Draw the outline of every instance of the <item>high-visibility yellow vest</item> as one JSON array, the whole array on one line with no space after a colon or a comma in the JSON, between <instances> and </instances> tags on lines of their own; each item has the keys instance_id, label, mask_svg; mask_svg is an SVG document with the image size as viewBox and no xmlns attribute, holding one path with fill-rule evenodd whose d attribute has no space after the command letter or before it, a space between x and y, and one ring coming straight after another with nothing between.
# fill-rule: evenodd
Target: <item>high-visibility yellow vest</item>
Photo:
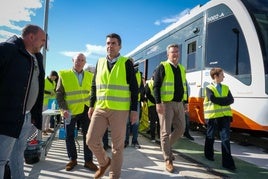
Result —
<instances>
[{"instance_id":1,"label":"high-visibility yellow vest","mask_svg":"<svg viewBox=\"0 0 268 179\"><path fill-rule=\"evenodd\" d=\"M231 108L230 105L226 106L221 106L217 104L213 103L210 101L208 99L205 93L205 97L203 105L204 107L204 118L207 119L212 119L227 116L232 116ZM222 94L219 94L218 90L216 88L213 84L211 84L206 87L209 88L214 93L215 97L225 97L228 95L229 89L227 85L222 84Z\"/></svg>"},{"instance_id":2,"label":"high-visibility yellow vest","mask_svg":"<svg viewBox=\"0 0 268 179\"><path fill-rule=\"evenodd\" d=\"M96 82L96 92L97 100L95 106L96 108L100 108L104 109L106 108L116 110L130 110L130 93L129 84L127 83L126 76L126 71L125 64L127 60L127 58L122 56L120 56L115 64L111 70L110 72L107 65L107 60L108 59L104 58L99 59L97 67Z\"/></svg>"},{"instance_id":3,"label":"high-visibility yellow vest","mask_svg":"<svg viewBox=\"0 0 268 179\"><path fill-rule=\"evenodd\" d=\"M151 79L148 81L147 82L148 86L150 90L152 96L154 97L153 86L154 81ZM147 104L148 102L148 107L153 106L155 106L155 103L152 103L148 98Z\"/></svg>"},{"instance_id":4,"label":"high-visibility yellow vest","mask_svg":"<svg viewBox=\"0 0 268 179\"><path fill-rule=\"evenodd\" d=\"M162 85L160 91L161 89L161 99L163 102L167 102L172 100L174 96L174 76L172 68L170 65L171 64L167 61L162 62L160 63L163 64L165 71L165 77L164 77ZM183 101L187 101L187 92L186 79L186 75L185 68L180 64L178 64L178 66L180 69L182 81L184 93L183 96Z\"/></svg>"},{"instance_id":5,"label":"high-visibility yellow vest","mask_svg":"<svg viewBox=\"0 0 268 179\"><path fill-rule=\"evenodd\" d=\"M139 71L135 71L137 72L135 73L138 86L139 90L138 97L138 101L140 101L141 97L141 95L140 90L142 77L140 72Z\"/></svg>"},{"instance_id":6,"label":"high-visibility yellow vest","mask_svg":"<svg viewBox=\"0 0 268 179\"><path fill-rule=\"evenodd\" d=\"M51 81L53 82L51 83L48 78L45 78L45 89L44 87L45 91L47 91L54 92L55 90L56 85L55 81ZM48 104L49 99L55 99L55 95L54 97L49 94L45 94L44 92L44 96L43 105L45 106L49 105Z\"/></svg>"},{"instance_id":7,"label":"high-visibility yellow vest","mask_svg":"<svg viewBox=\"0 0 268 179\"><path fill-rule=\"evenodd\" d=\"M72 70L65 70L59 72L59 75L62 81L66 95L65 97L66 103L67 101L68 108L72 114L73 115L81 114L84 110L84 105L89 106L89 101L93 76L93 74L87 71L84 71L82 82L82 85L80 86L78 79L74 71Z\"/></svg>"}]
</instances>

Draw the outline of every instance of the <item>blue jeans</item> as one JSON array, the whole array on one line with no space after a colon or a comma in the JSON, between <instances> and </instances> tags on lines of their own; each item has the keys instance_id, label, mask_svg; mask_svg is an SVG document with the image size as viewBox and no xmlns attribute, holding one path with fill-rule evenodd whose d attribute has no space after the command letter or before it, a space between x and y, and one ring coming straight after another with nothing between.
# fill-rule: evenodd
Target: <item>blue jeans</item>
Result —
<instances>
[{"instance_id":1,"label":"blue jeans","mask_svg":"<svg viewBox=\"0 0 268 179\"><path fill-rule=\"evenodd\" d=\"M129 144L129 137L131 132L133 136L132 137L132 144L134 144L138 142L138 136L139 122L139 117L138 119L133 125L131 125L130 120L130 118L127 119L126 133L125 144ZM137 109L138 115L140 118L140 102L138 102L138 103Z\"/></svg>"},{"instance_id":2,"label":"blue jeans","mask_svg":"<svg viewBox=\"0 0 268 179\"><path fill-rule=\"evenodd\" d=\"M206 120L207 126L206 138L205 140L204 153L207 158L214 158L214 139L216 131L218 131L220 136L221 141L222 159L222 165L225 167L235 166L234 161L231 155L230 138L230 125L232 118L230 117L221 117L221 118Z\"/></svg>"},{"instance_id":3,"label":"blue jeans","mask_svg":"<svg viewBox=\"0 0 268 179\"><path fill-rule=\"evenodd\" d=\"M0 135L0 178L3 178L4 174L5 163L6 164L8 160L9 162L10 167L11 171L11 174L12 178L16 178L21 179L25 178L24 171L24 152L27 146L27 139L30 135L30 133L32 130L31 117L30 113L29 113L25 115L25 118L24 122L19 138L15 138L4 135Z\"/></svg>"}]
</instances>

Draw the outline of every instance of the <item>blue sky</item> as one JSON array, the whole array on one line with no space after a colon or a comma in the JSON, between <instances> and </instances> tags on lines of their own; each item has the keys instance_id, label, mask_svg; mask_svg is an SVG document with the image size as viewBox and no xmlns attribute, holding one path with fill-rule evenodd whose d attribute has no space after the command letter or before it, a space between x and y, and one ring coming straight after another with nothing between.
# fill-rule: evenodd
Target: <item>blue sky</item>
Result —
<instances>
[{"instance_id":1,"label":"blue sky","mask_svg":"<svg viewBox=\"0 0 268 179\"><path fill-rule=\"evenodd\" d=\"M87 64L94 67L98 58L106 55L105 43L106 35L113 32L118 33L122 39L122 45L121 54L125 55L131 51L140 44L147 40L157 33L176 21L184 14L199 4L204 4L210 0L116 0L110 1L106 0L50 0L48 19L48 50L46 53L46 75L52 70L58 71L64 69L68 69L72 67L72 57L79 52L83 52L87 57ZM44 18L45 0L1 0L0 13L0 42L4 41L13 34L20 36L22 27L27 24L32 23L44 27Z\"/></svg>"}]
</instances>

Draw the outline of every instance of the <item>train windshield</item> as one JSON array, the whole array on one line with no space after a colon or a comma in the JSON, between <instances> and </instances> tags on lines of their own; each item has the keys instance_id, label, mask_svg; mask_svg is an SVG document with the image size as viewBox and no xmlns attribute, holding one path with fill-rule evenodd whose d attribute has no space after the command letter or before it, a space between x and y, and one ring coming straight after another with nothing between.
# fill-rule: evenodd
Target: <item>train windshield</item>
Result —
<instances>
[{"instance_id":1,"label":"train windshield","mask_svg":"<svg viewBox=\"0 0 268 179\"><path fill-rule=\"evenodd\" d=\"M239 24L234 15L231 14L222 16L222 17L215 20L210 20L210 17L215 17L215 12L212 10L207 12L209 17L208 20L207 31L206 50L205 67L209 67L209 68L217 66L223 68L225 72L234 77L246 85L250 85L252 82L251 68L249 55L247 46L243 32ZM219 6L214 10L220 12L225 9L226 11L226 6Z\"/></svg>"},{"instance_id":2,"label":"train windshield","mask_svg":"<svg viewBox=\"0 0 268 179\"><path fill-rule=\"evenodd\" d=\"M262 49L264 63L265 77L265 86L266 86L265 90L268 95L268 2L264 0L242 0L249 12L255 24L256 28L258 34Z\"/></svg>"}]
</instances>

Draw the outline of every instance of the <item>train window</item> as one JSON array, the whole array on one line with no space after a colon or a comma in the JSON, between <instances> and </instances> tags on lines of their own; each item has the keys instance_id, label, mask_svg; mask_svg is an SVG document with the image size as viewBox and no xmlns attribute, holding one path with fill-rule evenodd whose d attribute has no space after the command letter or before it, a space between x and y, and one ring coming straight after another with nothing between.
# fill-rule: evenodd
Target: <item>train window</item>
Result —
<instances>
[{"instance_id":1,"label":"train window","mask_svg":"<svg viewBox=\"0 0 268 179\"><path fill-rule=\"evenodd\" d=\"M256 28L259 38L263 55L263 59L265 74L265 91L268 95L268 14L267 16L268 12L267 5L268 5L267 1L259 0L243 0L243 2L247 8L250 13L251 16L256 27Z\"/></svg>"},{"instance_id":2,"label":"train window","mask_svg":"<svg viewBox=\"0 0 268 179\"><path fill-rule=\"evenodd\" d=\"M195 69L196 65L196 41L195 41L193 42L192 42L188 44L187 53L187 70L191 70Z\"/></svg>"},{"instance_id":3,"label":"train window","mask_svg":"<svg viewBox=\"0 0 268 179\"><path fill-rule=\"evenodd\" d=\"M148 76L146 77L151 78L151 75L152 77L154 71L160 63L162 61L168 60L167 59L167 55L166 51L163 52L158 54L150 58L149 57L148 64Z\"/></svg>"},{"instance_id":4,"label":"train window","mask_svg":"<svg viewBox=\"0 0 268 179\"><path fill-rule=\"evenodd\" d=\"M211 68L217 66L223 68L226 73L232 75L243 83L247 85L251 85L251 72L250 61L247 47L245 39L242 31L237 21L233 15L231 15L216 21L209 23L207 27L206 44L206 50L205 67Z\"/></svg>"}]
</instances>

